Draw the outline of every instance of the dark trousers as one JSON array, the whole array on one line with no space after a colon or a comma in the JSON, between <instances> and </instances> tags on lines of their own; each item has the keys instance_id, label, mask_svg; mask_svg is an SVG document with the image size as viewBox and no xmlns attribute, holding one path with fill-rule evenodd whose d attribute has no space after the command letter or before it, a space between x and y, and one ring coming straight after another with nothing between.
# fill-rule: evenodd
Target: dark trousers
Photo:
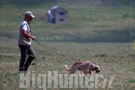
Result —
<instances>
[{"instance_id":1,"label":"dark trousers","mask_svg":"<svg viewBox=\"0 0 135 90\"><path fill-rule=\"evenodd\" d=\"M31 63L35 57L35 54L31 46L25 45L19 45L20 50L21 54L21 58L20 62L19 71L27 71L28 68ZM28 54L28 59L27 57ZM26 61L26 59L27 59L27 60Z\"/></svg>"}]
</instances>

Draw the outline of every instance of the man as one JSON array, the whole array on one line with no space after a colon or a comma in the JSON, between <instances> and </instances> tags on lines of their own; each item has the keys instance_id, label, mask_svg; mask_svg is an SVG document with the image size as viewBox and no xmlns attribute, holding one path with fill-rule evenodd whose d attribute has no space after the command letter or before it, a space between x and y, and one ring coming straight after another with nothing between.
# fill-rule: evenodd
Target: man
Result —
<instances>
[{"instance_id":1,"label":"man","mask_svg":"<svg viewBox=\"0 0 135 90\"><path fill-rule=\"evenodd\" d=\"M25 13L25 17L22 23L21 23L19 35L19 39L18 43L20 50L21 54L21 58L20 62L19 71L22 72L20 71L25 71L26 72L27 71L29 66L35 57L35 54L31 46L31 39L34 40L35 38L35 36L32 36L31 31L30 24L30 20L31 22L34 17L35 19L35 17L32 12L28 11ZM30 57L27 58L27 55ZM26 57L27 59L26 61Z\"/></svg>"}]
</instances>

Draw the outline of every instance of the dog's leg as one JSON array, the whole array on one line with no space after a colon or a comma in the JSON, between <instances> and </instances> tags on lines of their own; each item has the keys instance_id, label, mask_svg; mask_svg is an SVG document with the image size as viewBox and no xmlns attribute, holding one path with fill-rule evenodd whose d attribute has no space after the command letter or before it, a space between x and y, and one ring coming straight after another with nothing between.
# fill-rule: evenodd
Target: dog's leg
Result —
<instances>
[{"instance_id":1,"label":"dog's leg","mask_svg":"<svg viewBox=\"0 0 135 90\"><path fill-rule=\"evenodd\" d=\"M76 72L77 68L72 67L72 68L69 74L74 74Z\"/></svg>"},{"instance_id":2,"label":"dog's leg","mask_svg":"<svg viewBox=\"0 0 135 90\"><path fill-rule=\"evenodd\" d=\"M87 73L84 69L83 74L84 77Z\"/></svg>"},{"instance_id":3,"label":"dog's leg","mask_svg":"<svg viewBox=\"0 0 135 90\"><path fill-rule=\"evenodd\" d=\"M69 74L74 74L76 70L71 70Z\"/></svg>"},{"instance_id":4,"label":"dog's leg","mask_svg":"<svg viewBox=\"0 0 135 90\"><path fill-rule=\"evenodd\" d=\"M92 75L92 73L90 69L88 73L90 75Z\"/></svg>"},{"instance_id":5,"label":"dog's leg","mask_svg":"<svg viewBox=\"0 0 135 90\"><path fill-rule=\"evenodd\" d=\"M83 70L82 72L82 76L85 76L85 74Z\"/></svg>"},{"instance_id":6,"label":"dog's leg","mask_svg":"<svg viewBox=\"0 0 135 90\"><path fill-rule=\"evenodd\" d=\"M82 76L84 76L83 71L79 71L79 75Z\"/></svg>"}]
</instances>

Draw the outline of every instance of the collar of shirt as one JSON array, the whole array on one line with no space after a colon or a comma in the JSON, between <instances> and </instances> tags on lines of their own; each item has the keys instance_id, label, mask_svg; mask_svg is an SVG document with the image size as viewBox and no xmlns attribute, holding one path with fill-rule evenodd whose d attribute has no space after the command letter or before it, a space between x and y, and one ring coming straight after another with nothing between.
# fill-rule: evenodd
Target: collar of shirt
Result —
<instances>
[{"instance_id":1,"label":"collar of shirt","mask_svg":"<svg viewBox=\"0 0 135 90\"><path fill-rule=\"evenodd\" d=\"M23 20L25 21L29 24L31 23L27 21L29 20L25 19Z\"/></svg>"}]
</instances>

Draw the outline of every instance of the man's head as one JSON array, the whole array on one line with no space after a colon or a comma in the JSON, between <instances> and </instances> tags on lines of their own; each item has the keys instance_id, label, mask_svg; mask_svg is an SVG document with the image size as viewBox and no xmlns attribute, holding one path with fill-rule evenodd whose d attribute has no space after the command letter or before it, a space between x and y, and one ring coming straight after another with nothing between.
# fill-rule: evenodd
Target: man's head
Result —
<instances>
[{"instance_id":1,"label":"man's head","mask_svg":"<svg viewBox=\"0 0 135 90\"><path fill-rule=\"evenodd\" d=\"M28 21L28 22L32 21L33 17L34 19L35 17L31 11L27 11L25 14L25 19L29 20Z\"/></svg>"}]
</instances>

